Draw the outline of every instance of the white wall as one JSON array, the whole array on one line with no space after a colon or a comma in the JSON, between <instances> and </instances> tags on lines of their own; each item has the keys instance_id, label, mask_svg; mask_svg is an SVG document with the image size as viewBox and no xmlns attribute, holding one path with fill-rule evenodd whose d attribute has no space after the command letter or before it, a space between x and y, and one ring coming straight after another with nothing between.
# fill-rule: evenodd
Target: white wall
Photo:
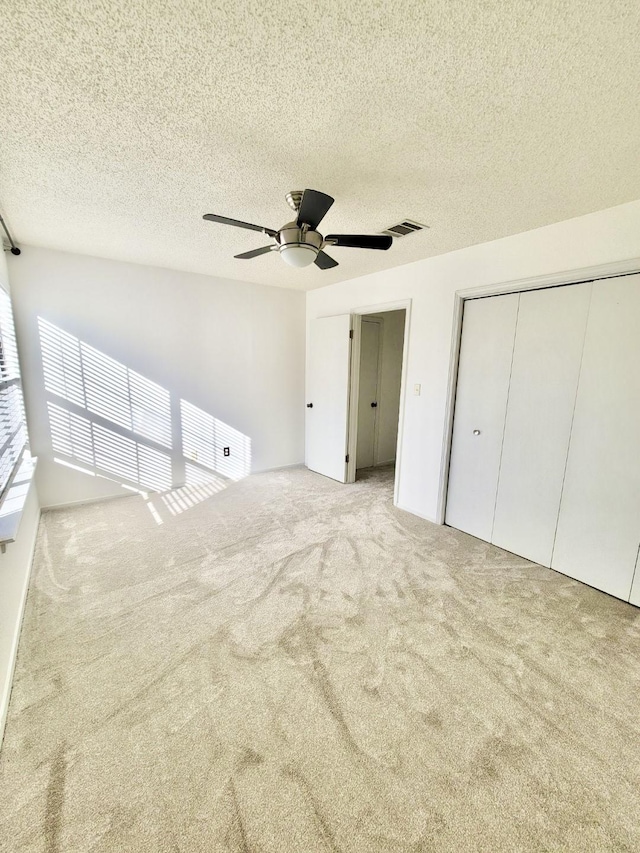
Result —
<instances>
[{"instance_id":1,"label":"white wall","mask_svg":"<svg viewBox=\"0 0 640 853\"><path fill-rule=\"evenodd\" d=\"M34 484L32 484L24 507L16 541L8 545L5 554L0 555L0 744L2 739L11 690L11 686L31 569L32 560L40 515L37 491Z\"/></svg>"},{"instance_id":2,"label":"white wall","mask_svg":"<svg viewBox=\"0 0 640 853\"><path fill-rule=\"evenodd\" d=\"M45 388L38 325L39 316L169 391L174 422L181 400L185 400L240 432L251 440L251 470L256 471L302 462L304 433L304 293L25 246L21 256L10 260L14 309L25 388L25 399L33 453L39 457L38 489L43 507L127 493L117 482L83 474L55 462L46 403L55 399ZM174 440L172 456L181 455L178 443Z\"/></svg>"},{"instance_id":3,"label":"white wall","mask_svg":"<svg viewBox=\"0 0 640 853\"><path fill-rule=\"evenodd\" d=\"M36 488L32 483L26 501L15 542L8 545L5 553L0 555L0 743L2 739L10 694L11 684L31 567L33 553L40 514L40 510ZM9 285L4 253L0 257L0 285L8 290Z\"/></svg>"},{"instance_id":4,"label":"white wall","mask_svg":"<svg viewBox=\"0 0 640 853\"><path fill-rule=\"evenodd\" d=\"M455 294L457 290L599 265L640 256L640 200L620 206L517 235L312 291L307 294L307 319L363 310L371 313L395 302L411 299L408 356L401 455L399 462L398 506L432 520L440 518L439 488L446 435L446 407L449 371L451 362ZM411 393L415 383L422 385L421 397Z\"/></svg>"},{"instance_id":5,"label":"white wall","mask_svg":"<svg viewBox=\"0 0 640 853\"><path fill-rule=\"evenodd\" d=\"M397 440L405 320L405 310L368 315L382 320L382 329L378 408L377 441L375 464L380 465L395 461Z\"/></svg>"}]
</instances>

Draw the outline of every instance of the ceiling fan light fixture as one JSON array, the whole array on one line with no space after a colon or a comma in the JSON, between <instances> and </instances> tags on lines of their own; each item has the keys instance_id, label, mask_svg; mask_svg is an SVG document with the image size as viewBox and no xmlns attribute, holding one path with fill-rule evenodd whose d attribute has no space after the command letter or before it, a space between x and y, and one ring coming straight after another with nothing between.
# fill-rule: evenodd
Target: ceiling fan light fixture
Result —
<instances>
[{"instance_id":1,"label":"ceiling fan light fixture","mask_svg":"<svg viewBox=\"0 0 640 853\"><path fill-rule=\"evenodd\" d=\"M290 266L299 268L311 265L315 260L318 253L318 248L310 244L290 244L279 247L279 252L283 260Z\"/></svg>"}]
</instances>

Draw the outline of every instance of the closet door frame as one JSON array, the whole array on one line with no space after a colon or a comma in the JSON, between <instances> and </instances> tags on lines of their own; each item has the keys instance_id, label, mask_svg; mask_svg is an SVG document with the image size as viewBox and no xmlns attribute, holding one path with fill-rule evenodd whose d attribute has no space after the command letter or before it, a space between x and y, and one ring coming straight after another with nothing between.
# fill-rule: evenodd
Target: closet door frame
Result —
<instances>
[{"instance_id":1,"label":"closet door frame","mask_svg":"<svg viewBox=\"0 0 640 853\"><path fill-rule=\"evenodd\" d=\"M437 515L435 521L444 525L452 445L454 413L461 342L464 304L467 300L569 285L640 273L640 257L627 260L534 277L460 289L454 294L454 303L450 357L445 416L445 433L442 451Z\"/></svg>"}]
</instances>

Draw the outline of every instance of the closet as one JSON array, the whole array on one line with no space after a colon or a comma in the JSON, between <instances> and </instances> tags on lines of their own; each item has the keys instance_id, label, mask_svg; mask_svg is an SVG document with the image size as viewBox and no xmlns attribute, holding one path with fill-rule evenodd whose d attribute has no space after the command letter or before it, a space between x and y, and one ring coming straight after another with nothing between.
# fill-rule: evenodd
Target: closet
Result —
<instances>
[{"instance_id":1,"label":"closet","mask_svg":"<svg viewBox=\"0 0 640 853\"><path fill-rule=\"evenodd\" d=\"M640 274L577 284L471 300L465 302L445 523L636 604L640 604L640 581L634 576L640 545Z\"/></svg>"}]
</instances>

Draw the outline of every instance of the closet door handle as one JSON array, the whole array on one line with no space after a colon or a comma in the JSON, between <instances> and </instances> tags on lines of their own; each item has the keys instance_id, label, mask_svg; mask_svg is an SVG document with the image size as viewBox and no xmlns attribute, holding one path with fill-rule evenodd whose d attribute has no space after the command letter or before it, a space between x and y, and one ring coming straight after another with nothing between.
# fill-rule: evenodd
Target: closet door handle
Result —
<instances>
[{"instance_id":1,"label":"closet door handle","mask_svg":"<svg viewBox=\"0 0 640 853\"><path fill-rule=\"evenodd\" d=\"M372 402L371 405L372 408L377 408L378 404L377 402Z\"/></svg>"},{"instance_id":2,"label":"closet door handle","mask_svg":"<svg viewBox=\"0 0 640 853\"><path fill-rule=\"evenodd\" d=\"M305 405L307 405L307 408L313 408L313 403L309 403Z\"/></svg>"}]
</instances>

